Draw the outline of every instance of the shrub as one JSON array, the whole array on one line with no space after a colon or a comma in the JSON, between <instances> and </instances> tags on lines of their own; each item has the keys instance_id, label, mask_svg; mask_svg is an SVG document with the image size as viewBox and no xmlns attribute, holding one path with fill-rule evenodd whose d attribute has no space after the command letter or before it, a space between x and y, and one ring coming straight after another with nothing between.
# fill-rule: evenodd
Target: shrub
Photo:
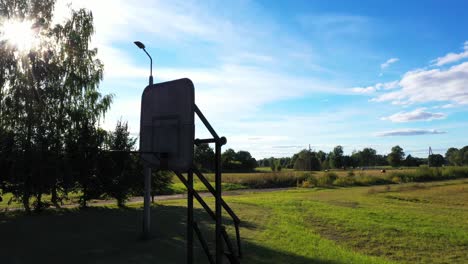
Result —
<instances>
[{"instance_id":1,"label":"shrub","mask_svg":"<svg viewBox=\"0 0 468 264\"><path fill-rule=\"evenodd\" d=\"M317 181L317 186L328 186L333 184L334 182L338 177L336 173L332 172L325 172L323 176L318 178Z\"/></svg>"},{"instance_id":2,"label":"shrub","mask_svg":"<svg viewBox=\"0 0 468 264\"><path fill-rule=\"evenodd\" d=\"M451 179L464 178L468 177L468 167L446 167L442 169L442 174L443 178Z\"/></svg>"},{"instance_id":3,"label":"shrub","mask_svg":"<svg viewBox=\"0 0 468 264\"><path fill-rule=\"evenodd\" d=\"M356 184L355 179L352 177L338 177L333 183L333 185L342 186L352 186Z\"/></svg>"},{"instance_id":4,"label":"shrub","mask_svg":"<svg viewBox=\"0 0 468 264\"><path fill-rule=\"evenodd\" d=\"M443 178L442 177L440 169L436 168L432 168L425 166L424 167L420 167L415 170L414 174L414 178L413 180L417 182L431 181L439 179Z\"/></svg>"},{"instance_id":5,"label":"shrub","mask_svg":"<svg viewBox=\"0 0 468 264\"><path fill-rule=\"evenodd\" d=\"M414 179L414 173L412 172L404 172L406 173L400 172L391 172L393 173L389 174L389 178L392 182L399 183L403 183L412 182ZM394 179L400 182L395 182L393 179Z\"/></svg>"},{"instance_id":6,"label":"shrub","mask_svg":"<svg viewBox=\"0 0 468 264\"><path fill-rule=\"evenodd\" d=\"M354 172L352 171L348 171L347 175L348 177L352 177L355 176Z\"/></svg>"},{"instance_id":7,"label":"shrub","mask_svg":"<svg viewBox=\"0 0 468 264\"><path fill-rule=\"evenodd\" d=\"M387 177L381 177L366 175L362 176L360 176L356 178L356 181L357 185L362 185L366 186L371 185L376 185L389 184L394 183Z\"/></svg>"},{"instance_id":8,"label":"shrub","mask_svg":"<svg viewBox=\"0 0 468 264\"><path fill-rule=\"evenodd\" d=\"M396 176L395 176L391 178L391 181L394 183L398 183L396 184L402 183L402 179L400 177Z\"/></svg>"},{"instance_id":9,"label":"shrub","mask_svg":"<svg viewBox=\"0 0 468 264\"><path fill-rule=\"evenodd\" d=\"M300 173L290 172L286 173L263 173L245 174L223 175L223 183L229 183L240 184L249 188L270 188L293 187L299 185L301 186L303 181L308 180L311 176L311 174ZM209 180L212 180L209 176Z\"/></svg>"},{"instance_id":10,"label":"shrub","mask_svg":"<svg viewBox=\"0 0 468 264\"><path fill-rule=\"evenodd\" d=\"M307 180L311 186L311 187L313 186L317 186L318 181L316 177L315 176L311 174L307 174L306 177L307 175Z\"/></svg>"}]
</instances>

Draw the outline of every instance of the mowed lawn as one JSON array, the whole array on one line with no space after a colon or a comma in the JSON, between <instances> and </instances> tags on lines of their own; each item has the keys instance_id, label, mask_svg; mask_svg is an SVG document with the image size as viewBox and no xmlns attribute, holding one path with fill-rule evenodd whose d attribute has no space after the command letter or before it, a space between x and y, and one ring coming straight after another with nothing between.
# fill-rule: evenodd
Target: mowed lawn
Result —
<instances>
[{"instance_id":1,"label":"mowed lawn","mask_svg":"<svg viewBox=\"0 0 468 264\"><path fill-rule=\"evenodd\" d=\"M325 189L301 189L263 193L259 192L225 198L243 221L241 230L244 256L241 263L468 263L468 180L455 180L441 182L400 184L384 186ZM125 210L111 207L97 207L86 210L73 209L57 211L51 210L39 215L26 216L21 213L0 213L0 249L1 263L185 263L185 246L184 241L186 208L184 199L158 202L152 210L153 239L143 242L138 237L141 225L141 204L135 204ZM201 226L206 238L212 243L213 227L206 214L198 206L195 217ZM197 242L196 247L196 263L208 263ZM228 228L229 232L233 238L233 228Z\"/></svg>"}]
</instances>

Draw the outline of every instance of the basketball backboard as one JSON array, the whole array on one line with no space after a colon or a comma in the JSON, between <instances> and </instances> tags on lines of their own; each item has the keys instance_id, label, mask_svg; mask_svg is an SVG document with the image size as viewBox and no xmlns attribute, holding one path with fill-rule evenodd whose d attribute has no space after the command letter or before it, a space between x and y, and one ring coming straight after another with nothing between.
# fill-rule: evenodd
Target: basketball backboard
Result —
<instances>
[{"instance_id":1,"label":"basketball backboard","mask_svg":"<svg viewBox=\"0 0 468 264\"><path fill-rule=\"evenodd\" d=\"M195 132L194 117L194 87L191 80L185 78L172 81L150 85L146 87L142 95L140 127L140 152L142 152L142 159L148 166L158 169L168 169L178 171L183 171L187 170L192 166L193 160L194 132Z\"/></svg>"}]
</instances>

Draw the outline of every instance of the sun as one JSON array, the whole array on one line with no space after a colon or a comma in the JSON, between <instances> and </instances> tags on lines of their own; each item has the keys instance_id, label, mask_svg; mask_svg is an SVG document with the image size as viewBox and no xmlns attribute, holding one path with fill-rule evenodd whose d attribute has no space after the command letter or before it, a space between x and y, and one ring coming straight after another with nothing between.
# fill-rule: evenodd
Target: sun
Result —
<instances>
[{"instance_id":1,"label":"sun","mask_svg":"<svg viewBox=\"0 0 468 264\"><path fill-rule=\"evenodd\" d=\"M28 20L21 20L23 21L15 20L6 20L0 27L0 39L5 40L12 45L18 49L18 51L23 52L28 51L34 48L37 44L39 40L37 34L33 28L33 22Z\"/></svg>"}]
</instances>

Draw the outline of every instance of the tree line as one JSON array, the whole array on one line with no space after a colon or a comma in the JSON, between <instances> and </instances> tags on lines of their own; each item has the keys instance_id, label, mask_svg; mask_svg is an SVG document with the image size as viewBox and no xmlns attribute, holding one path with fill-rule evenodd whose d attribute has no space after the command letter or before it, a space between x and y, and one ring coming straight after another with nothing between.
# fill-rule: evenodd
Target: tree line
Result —
<instances>
[{"instance_id":1,"label":"tree line","mask_svg":"<svg viewBox=\"0 0 468 264\"><path fill-rule=\"evenodd\" d=\"M37 1L14 0L0 2L0 17L18 20L31 20L37 36L41 40L39 45L28 51L20 50L6 40L0 40L0 194L7 192L12 193L14 198L21 201L27 211L32 209L39 210L47 205L43 200L43 195L50 195L52 204L59 207L61 202L71 192L80 193L80 205L85 207L90 199L106 196L116 198L120 207L123 205L127 197L133 193L141 193L142 185L141 165L138 157L127 152L134 149L136 140L130 137L127 124L119 120L114 131L106 131L100 127L102 119L111 106L113 95L100 93L99 85L103 77L104 66L97 56L97 49L90 48L91 38L94 32L92 13L84 9L70 10L70 18L60 24L52 24L52 12L56 1L52 0ZM170 178L166 177L153 177L155 186L166 186Z\"/></svg>"},{"instance_id":2,"label":"tree line","mask_svg":"<svg viewBox=\"0 0 468 264\"><path fill-rule=\"evenodd\" d=\"M411 154L405 155L403 148L397 145L392 148L390 153L386 155L377 154L376 150L372 148L365 148L361 150L352 152L351 155L344 155L343 147L338 145L331 152L327 153L321 150L315 151L304 149L295 154L291 157L277 158L272 157L262 159L258 161L258 166L263 167L271 167L272 171L278 171L282 168L287 168L306 171L313 170L335 169L364 167L387 166L398 167L402 166L413 167L427 164L433 167L439 167L445 165L457 166L468 165L468 145L460 149L454 148L449 148L444 157L440 154L434 154L428 155L428 158L423 158L413 157Z\"/></svg>"},{"instance_id":3,"label":"tree line","mask_svg":"<svg viewBox=\"0 0 468 264\"><path fill-rule=\"evenodd\" d=\"M221 153L222 170L226 172L248 172L253 171L257 166L257 162L248 151L241 150L236 152L236 151L230 148ZM195 146L194 153L194 163L197 168L205 172L213 172L215 168L215 154L213 149L207 144L200 144L199 146Z\"/></svg>"}]
</instances>

